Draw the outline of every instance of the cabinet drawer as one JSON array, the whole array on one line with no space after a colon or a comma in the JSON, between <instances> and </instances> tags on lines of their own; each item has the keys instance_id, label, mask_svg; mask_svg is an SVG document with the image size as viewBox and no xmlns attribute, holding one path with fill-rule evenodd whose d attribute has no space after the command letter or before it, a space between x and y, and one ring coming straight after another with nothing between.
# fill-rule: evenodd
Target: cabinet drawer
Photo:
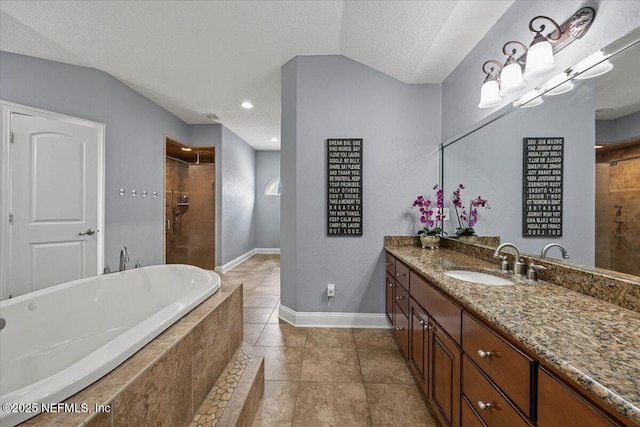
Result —
<instances>
[{"instance_id":1,"label":"cabinet drawer","mask_svg":"<svg viewBox=\"0 0 640 427\"><path fill-rule=\"evenodd\" d=\"M531 374L533 366L533 361L476 320L466 311L463 315L462 336L463 350L507 396L527 414L531 417Z\"/></svg>"},{"instance_id":2,"label":"cabinet drawer","mask_svg":"<svg viewBox=\"0 0 640 427\"><path fill-rule=\"evenodd\" d=\"M395 301L398 306L402 309L405 314L409 314L409 295L407 291L400 286L395 286Z\"/></svg>"},{"instance_id":3,"label":"cabinet drawer","mask_svg":"<svg viewBox=\"0 0 640 427\"><path fill-rule=\"evenodd\" d=\"M404 290L410 291L409 278L409 269L406 265L399 261L396 261L395 268L395 276L398 283L406 289Z\"/></svg>"},{"instance_id":4,"label":"cabinet drawer","mask_svg":"<svg viewBox=\"0 0 640 427\"><path fill-rule=\"evenodd\" d=\"M387 253L386 256L386 260L385 264L387 273L388 273L393 277L395 277L395 271L396 259L394 256Z\"/></svg>"},{"instance_id":5,"label":"cabinet drawer","mask_svg":"<svg viewBox=\"0 0 640 427\"><path fill-rule=\"evenodd\" d=\"M525 427L530 425L525 419L519 415L517 411L471 362L469 358L465 355L463 359L462 378L462 388L463 394L473 406L477 413L488 426L495 427Z\"/></svg>"},{"instance_id":6,"label":"cabinet drawer","mask_svg":"<svg viewBox=\"0 0 640 427\"><path fill-rule=\"evenodd\" d=\"M580 420L580 427L606 427L615 425L602 415L590 404L543 369L539 367L538 372L538 426L543 427L562 427L574 424L576 420Z\"/></svg>"},{"instance_id":7,"label":"cabinet drawer","mask_svg":"<svg viewBox=\"0 0 640 427\"><path fill-rule=\"evenodd\" d=\"M437 290L429 283L421 277L412 271L410 275L411 291L412 296L428 313L454 340L458 345L461 341L461 320L462 310L447 297Z\"/></svg>"},{"instance_id":8,"label":"cabinet drawer","mask_svg":"<svg viewBox=\"0 0 640 427\"><path fill-rule=\"evenodd\" d=\"M466 397L463 397L461 407L461 425L465 427L487 427L482 420L476 413L471 404Z\"/></svg>"}]
</instances>

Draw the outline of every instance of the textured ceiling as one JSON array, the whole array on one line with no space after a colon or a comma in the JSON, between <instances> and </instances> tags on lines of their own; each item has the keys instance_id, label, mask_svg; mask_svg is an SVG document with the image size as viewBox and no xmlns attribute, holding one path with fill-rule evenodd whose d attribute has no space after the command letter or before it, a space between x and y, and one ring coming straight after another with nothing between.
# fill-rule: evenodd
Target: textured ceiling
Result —
<instances>
[{"instance_id":1,"label":"textured ceiling","mask_svg":"<svg viewBox=\"0 0 640 427\"><path fill-rule=\"evenodd\" d=\"M1 1L0 5L0 49L61 62L98 68L110 74L190 124L212 123L202 113L215 113L223 124L257 149L279 149L280 142L270 142L273 137L280 138L280 67L296 55L340 54L378 70L406 83L441 83L514 1L495 1L162 1ZM240 102L250 100L255 106L251 111L240 108Z\"/></svg>"}]
</instances>

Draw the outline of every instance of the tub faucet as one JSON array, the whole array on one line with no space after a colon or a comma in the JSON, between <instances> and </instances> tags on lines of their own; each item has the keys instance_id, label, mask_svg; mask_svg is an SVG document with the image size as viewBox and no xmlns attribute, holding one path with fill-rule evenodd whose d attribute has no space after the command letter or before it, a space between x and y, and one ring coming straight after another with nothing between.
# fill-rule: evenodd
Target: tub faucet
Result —
<instances>
[{"instance_id":1,"label":"tub faucet","mask_svg":"<svg viewBox=\"0 0 640 427\"><path fill-rule=\"evenodd\" d=\"M542 249L541 254L541 258L545 258L548 251L550 249L553 247L557 247L561 250L563 259L569 259L570 257L567 251L561 244L556 243L552 243L547 245Z\"/></svg>"},{"instance_id":2,"label":"tub faucet","mask_svg":"<svg viewBox=\"0 0 640 427\"><path fill-rule=\"evenodd\" d=\"M495 251L493 257L495 258L502 259L501 270L508 270L508 265L506 262L506 256L500 255L500 251L507 247L512 248L515 254L515 259L513 267L514 274L523 275L526 273L526 264L521 260L519 251L516 246L512 243L502 243Z\"/></svg>"},{"instance_id":3,"label":"tub faucet","mask_svg":"<svg viewBox=\"0 0 640 427\"><path fill-rule=\"evenodd\" d=\"M126 269L126 265L129 261L129 253L127 247L125 247L127 246L123 247L120 253L120 258L119 271L125 271Z\"/></svg>"}]
</instances>

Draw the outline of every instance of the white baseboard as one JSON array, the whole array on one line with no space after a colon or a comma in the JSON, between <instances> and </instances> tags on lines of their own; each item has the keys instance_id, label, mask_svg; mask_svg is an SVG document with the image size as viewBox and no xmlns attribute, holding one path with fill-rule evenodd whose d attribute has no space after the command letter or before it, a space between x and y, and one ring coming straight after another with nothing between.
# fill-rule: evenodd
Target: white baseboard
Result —
<instances>
[{"instance_id":1,"label":"white baseboard","mask_svg":"<svg viewBox=\"0 0 640 427\"><path fill-rule=\"evenodd\" d=\"M280 248L255 248L256 254L280 254Z\"/></svg>"},{"instance_id":2,"label":"white baseboard","mask_svg":"<svg viewBox=\"0 0 640 427\"><path fill-rule=\"evenodd\" d=\"M227 272L256 254L280 254L280 248L255 248L221 266L216 267L214 271L221 273L225 273Z\"/></svg>"},{"instance_id":3,"label":"white baseboard","mask_svg":"<svg viewBox=\"0 0 640 427\"><path fill-rule=\"evenodd\" d=\"M225 273L232 269L243 262L248 259L256 253L256 249L252 249L246 253L236 258L221 266L216 267L214 271L221 273Z\"/></svg>"},{"instance_id":4,"label":"white baseboard","mask_svg":"<svg viewBox=\"0 0 640 427\"><path fill-rule=\"evenodd\" d=\"M326 312L297 312L281 304L279 305L279 318L284 321L296 327L320 327L343 328L390 328L386 315L383 313L348 313Z\"/></svg>"}]
</instances>

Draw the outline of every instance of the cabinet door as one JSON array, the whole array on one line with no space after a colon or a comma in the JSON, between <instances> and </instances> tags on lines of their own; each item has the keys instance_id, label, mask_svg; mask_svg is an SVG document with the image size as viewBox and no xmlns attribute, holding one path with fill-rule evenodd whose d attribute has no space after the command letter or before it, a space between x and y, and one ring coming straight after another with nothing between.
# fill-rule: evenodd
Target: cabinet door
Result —
<instances>
[{"instance_id":1,"label":"cabinet door","mask_svg":"<svg viewBox=\"0 0 640 427\"><path fill-rule=\"evenodd\" d=\"M450 337L441 330L439 325L435 324L430 332L430 346L429 365L430 387L429 400L442 424L449 427L460 427L460 402L461 398L460 387L461 351Z\"/></svg>"},{"instance_id":2,"label":"cabinet door","mask_svg":"<svg viewBox=\"0 0 640 427\"><path fill-rule=\"evenodd\" d=\"M431 328L427 314L414 300L411 300L410 311L410 360L412 368L416 372L419 384L422 388L425 394L428 395L428 387L425 386L428 382L429 329Z\"/></svg>"},{"instance_id":3,"label":"cabinet door","mask_svg":"<svg viewBox=\"0 0 640 427\"><path fill-rule=\"evenodd\" d=\"M396 302L394 305L394 336L406 361L408 359L409 349L409 321L408 317L404 312L399 304Z\"/></svg>"},{"instance_id":4,"label":"cabinet door","mask_svg":"<svg viewBox=\"0 0 640 427\"><path fill-rule=\"evenodd\" d=\"M393 313L393 307L395 298L395 294L394 290L395 286L395 280L387 273L385 282L386 296L386 315L392 326L394 324Z\"/></svg>"},{"instance_id":5,"label":"cabinet door","mask_svg":"<svg viewBox=\"0 0 640 427\"><path fill-rule=\"evenodd\" d=\"M606 427L615 425L602 415L590 404L584 400L558 380L550 375L546 370L539 368L538 373L538 426L543 427L562 427L574 424L579 419L581 427Z\"/></svg>"}]
</instances>

